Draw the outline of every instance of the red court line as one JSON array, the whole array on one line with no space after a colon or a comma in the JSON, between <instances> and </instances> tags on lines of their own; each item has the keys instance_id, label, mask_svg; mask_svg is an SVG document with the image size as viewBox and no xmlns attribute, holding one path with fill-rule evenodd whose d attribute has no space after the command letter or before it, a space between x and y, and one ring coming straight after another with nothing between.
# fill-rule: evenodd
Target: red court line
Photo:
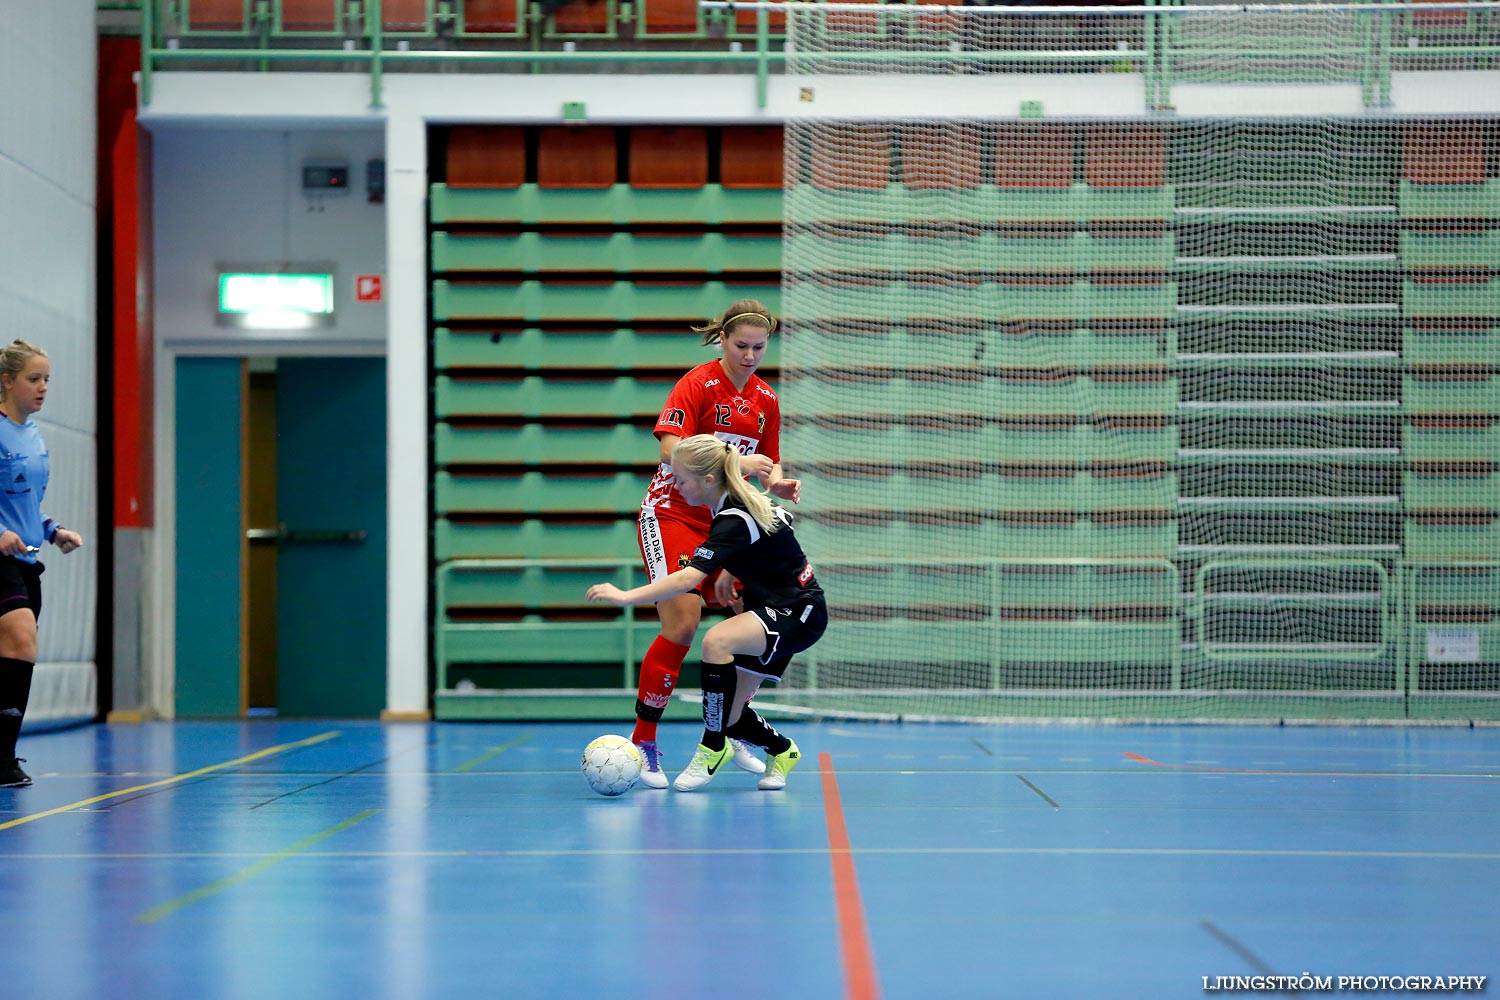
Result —
<instances>
[{"instance_id":1,"label":"red court line","mask_svg":"<svg viewBox=\"0 0 1500 1000\"><path fill-rule=\"evenodd\" d=\"M848 1000L878 1000L879 991L872 953L870 948L855 868L836 779L829 753L823 752L819 756L841 948Z\"/></svg>"}]
</instances>

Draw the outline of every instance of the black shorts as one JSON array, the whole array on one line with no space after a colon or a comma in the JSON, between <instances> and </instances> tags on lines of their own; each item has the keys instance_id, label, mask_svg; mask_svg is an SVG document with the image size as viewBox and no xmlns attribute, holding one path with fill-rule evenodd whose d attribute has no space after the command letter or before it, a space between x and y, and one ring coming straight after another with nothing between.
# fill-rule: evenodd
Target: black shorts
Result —
<instances>
[{"instance_id":1,"label":"black shorts","mask_svg":"<svg viewBox=\"0 0 1500 1000\"><path fill-rule=\"evenodd\" d=\"M40 577L46 568L41 562L30 563L9 557L0 557L0 616L21 608L30 608L34 615L39 621L42 604Z\"/></svg>"},{"instance_id":2,"label":"black shorts","mask_svg":"<svg viewBox=\"0 0 1500 1000\"><path fill-rule=\"evenodd\" d=\"M827 627L828 615L825 601L820 597L787 608L758 606L747 607L745 612L755 616L765 630L767 639L766 650L759 656L736 656L736 666L771 680L780 680L795 654L805 651L820 639Z\"/></svg>"}]
</instances>

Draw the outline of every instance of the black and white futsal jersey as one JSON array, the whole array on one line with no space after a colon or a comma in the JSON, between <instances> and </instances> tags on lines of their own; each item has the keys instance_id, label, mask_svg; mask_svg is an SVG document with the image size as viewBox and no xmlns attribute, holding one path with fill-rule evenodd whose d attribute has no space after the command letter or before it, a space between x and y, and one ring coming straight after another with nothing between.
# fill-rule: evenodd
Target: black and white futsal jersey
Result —
<instances>
[{"instance_id":1,"label":"black and white futsal jersey","mask_svg":"<svg viewBox=\"0 0 1500 1000\"><path fill-rule=\"evenodd\" d=\"M823 601L823 593L792 530L792 515L773 504L773 514L784 526L772 532L763 531L743 505L727 494L720 508L714 512L708 536L694 553L690 566L708 574L721 567L743 583L745 605L789 608L799 603Z\"/></svg>"}]
</instances>

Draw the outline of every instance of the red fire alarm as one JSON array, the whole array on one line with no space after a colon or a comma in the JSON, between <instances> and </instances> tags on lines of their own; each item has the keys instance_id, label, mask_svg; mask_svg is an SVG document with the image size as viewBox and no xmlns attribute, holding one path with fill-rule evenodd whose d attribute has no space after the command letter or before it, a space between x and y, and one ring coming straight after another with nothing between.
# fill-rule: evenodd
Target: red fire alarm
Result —
<instances>
[{"instance_id":1,"label":"red fire alarm","mask_svg":"<svg viewBox=\"0 0 1500 1000\"><path fill-rule=\"evenodd\" d=\"M382 302L382 276L377 274L361 274L355 276L355 294L357 302Z\"/></svg>"}]
</instances>

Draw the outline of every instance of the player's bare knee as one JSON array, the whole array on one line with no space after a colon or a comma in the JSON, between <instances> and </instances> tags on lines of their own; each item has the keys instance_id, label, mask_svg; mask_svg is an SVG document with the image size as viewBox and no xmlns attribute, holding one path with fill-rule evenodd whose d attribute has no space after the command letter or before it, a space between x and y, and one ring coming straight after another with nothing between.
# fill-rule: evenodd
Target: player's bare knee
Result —
<instances>
[{"instance_id":1,"label":"player's bare knee","mask_svg":"<svg viewBox=\"0 0 1500 1000\"><path fill-rule=\"evenodd\" d=\"M727 662L732 660L735 652L732 641L716 626L705 634L702 645L703 658L708 661L717 662Z\"/></svg>"}]
</instances>

